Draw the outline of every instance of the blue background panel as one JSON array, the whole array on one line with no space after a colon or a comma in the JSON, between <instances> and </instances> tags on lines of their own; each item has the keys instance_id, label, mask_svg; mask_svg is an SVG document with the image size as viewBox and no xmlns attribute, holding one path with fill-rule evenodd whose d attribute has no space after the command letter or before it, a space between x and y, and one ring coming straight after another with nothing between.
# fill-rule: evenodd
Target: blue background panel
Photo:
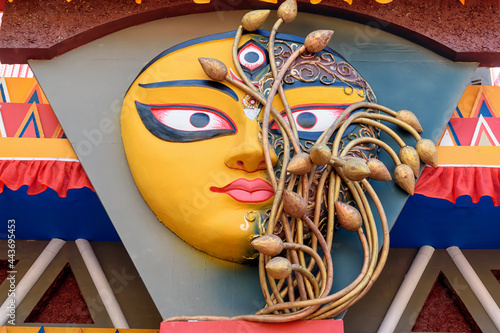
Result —
<instances>
[{"instance_id":1,"label":"blue background panel","mask_svg":"<svg viewBox=\"0 0 500 333\"><path fill-rule=\"evenodd\" d=\"M5 186L0 196L0 238L7 239L7 220L16 219L15 232L16 239L31 240L49 240L53 238L60 238L66 240L73 240L82 238L93 241L121 241L100 201L95 192L88 188L76 189L69 190L66 198L59 197L56 191L49 188L40 194L34 195L27 195L28 186L24 186L15 192Z\"/></svg>"},{"instance_id":2,"label":"blue background panel","mask_svg":"<svg viewBox=\"0 0 500 333\"><path fill-rule=\"evenodd\" d=\"M409 198L391 232L391 247L398 248L417 248L427 244L437 248L446 248L450 246L457 246L464 249L500 249L500 206L494 206L491 197L485 196L477 203L473 203L470 196L461 196L457 198L456 204L443 199L437 199L417 194Z\"/></svg>"}]
</instances>

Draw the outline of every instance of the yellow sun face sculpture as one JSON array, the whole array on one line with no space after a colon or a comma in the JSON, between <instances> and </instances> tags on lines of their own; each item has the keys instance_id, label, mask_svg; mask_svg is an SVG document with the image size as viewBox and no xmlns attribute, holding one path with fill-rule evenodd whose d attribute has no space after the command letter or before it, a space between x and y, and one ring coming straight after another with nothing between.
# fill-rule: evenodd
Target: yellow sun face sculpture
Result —
<instances>
[{"instance_id":1,"label":"yellow sun face sculpture","mask_svg":"<svg viewBox=\"0 0 500 333\"><path fill-rule=\"evenodd\" d=\"M230 83L213 81L206 76L198 61L198 57L217 58L226 65L231 75L238 79L231 55L233 38L222 36L192 41L166 51L151 61L134 81L125 97L121 117L122 136L127 158L134 180L144 199L163 224L185 241L199 250L218 258L235 262L243 262L255 254L249 243L259 232L259 224L272 204L274 192L267 175L260 135L259 113L261 108L257 101ZM302 83L298 85L293 84L285 91L299 131L305 138L323 131L346 106L365 99L355 93L346 93L345 86ZM268 72L266 49L249 34L242 38L238 56L241 64L257 82ZM277 98L272 104L279 112L284 108ZM277 163L276 153L271 149L273 165ZM278 128L270 123L271 130Z\"/></svg>"}]
</instances>

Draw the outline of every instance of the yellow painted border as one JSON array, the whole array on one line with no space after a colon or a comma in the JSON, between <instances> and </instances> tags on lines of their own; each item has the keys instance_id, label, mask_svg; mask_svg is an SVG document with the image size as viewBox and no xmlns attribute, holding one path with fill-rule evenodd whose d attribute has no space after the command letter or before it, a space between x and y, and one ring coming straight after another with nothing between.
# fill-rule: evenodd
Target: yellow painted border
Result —
<instances>
[{"instance_id":1,"label":"yellow painted border","mask_svg":"<svg viewBox=\"0 0 500 333\"><path fill-rule=\"evenodd\" d=\"M78 159L68 139L57 139L47 138L43 139L39 138L0 138L0 157L5 158L11 157L14 158L55 158Z\"/></svg>"},{"instance_id":2,"label":"yellow painted border","mask_svg":"<svg viewBox=\"0 0 500 333\"><path fill-rule=\"evenodd\" d=\"M438 156L438 165L475 165L479 166L483 165L488 166L500 166L500 146L457 146L453 147L449 146L437 146Z\"/></svg>"}]
</instances>

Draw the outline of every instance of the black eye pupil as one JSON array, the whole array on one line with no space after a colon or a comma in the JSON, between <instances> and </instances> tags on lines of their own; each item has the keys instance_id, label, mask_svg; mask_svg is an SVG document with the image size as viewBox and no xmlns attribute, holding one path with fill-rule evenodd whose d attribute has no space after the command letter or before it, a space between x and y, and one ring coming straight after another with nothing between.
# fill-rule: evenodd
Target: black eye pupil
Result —
<instances>
[{"instance_id":1,"label":"black eye pupil","mask_svg":"<svg viewBox=\"0 0 500 333\"><path fill-rule=\"evenodd\" d=\"M195 113L191 115L190 120L191 125L192 125L197 128L202 128L208 125L210 118L209 116L203 113Z\"/></svg>"},{"instance_id":2,"label":"black eye pupil","mask_svg":"<svg viewBox=\"0 0 500 333\"><path fill-rule=\"evenodd\" d=\"M254 63L258 61L259 57L259 55L255 52L249 52L244 55L244 57L245 61L249 63Z\"/></svg>"},{"instance_id":3,"label":"black eye pupil","mask_svg":"<svg viewBox=\"0 0 500 333\"><path fill-rule=\"evenodd\" d=\"M317 121L317 120L316 116L312 113L308 112L304 112L297 116L297 124L301 127L305 129L309 129L315 126Z\"/></svg>"}]
</instances>

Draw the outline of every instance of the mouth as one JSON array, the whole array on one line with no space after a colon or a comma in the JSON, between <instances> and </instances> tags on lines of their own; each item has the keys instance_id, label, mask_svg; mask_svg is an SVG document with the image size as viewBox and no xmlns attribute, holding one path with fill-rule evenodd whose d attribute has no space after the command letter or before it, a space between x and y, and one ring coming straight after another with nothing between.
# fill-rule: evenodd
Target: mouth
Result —
<instances>
[{"instance_id":1,"label":"mouth","mask_svg":"<svg viewBox=\"0 0 500 333\"><path fill-rule=\"evenodd\" d=\"M262 179L248 180L240 178L221 188L215 187L210 188L211 191L217 193L223 193L227 194L237 201L245 203L257 203L264 202L270 199L274 194L272 186L270 183Z\"/></svg>"}]
</instances>

